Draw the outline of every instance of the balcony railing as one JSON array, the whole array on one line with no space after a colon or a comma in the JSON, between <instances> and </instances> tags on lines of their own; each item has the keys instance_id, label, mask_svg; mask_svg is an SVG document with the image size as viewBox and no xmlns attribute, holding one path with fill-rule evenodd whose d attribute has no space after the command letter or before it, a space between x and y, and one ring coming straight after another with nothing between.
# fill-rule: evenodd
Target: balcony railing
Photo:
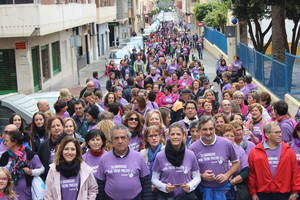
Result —
<instances>
[{"instance_id":1,"label":"balcony railing","mask_svg":"<svg viewBox=\"0 0 300 200\"><path fill-rule=\"evenodd\" d=\"M37 1L35 0L1 0L0 3L0 5L9 4L28 4L37 3Z\"/></svg>"}]
</instances>

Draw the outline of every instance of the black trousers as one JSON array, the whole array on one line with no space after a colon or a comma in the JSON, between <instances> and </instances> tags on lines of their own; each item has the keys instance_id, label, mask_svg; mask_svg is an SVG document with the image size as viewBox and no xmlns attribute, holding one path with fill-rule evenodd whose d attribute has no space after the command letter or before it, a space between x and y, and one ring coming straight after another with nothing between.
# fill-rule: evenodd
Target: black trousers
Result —
<instances>
[{"instance_id":1,"label":"black trousers","mask_svg":"<svg viewBox=\"0 0 300 200\"><path fill-rule=\"evenodd\" d=\"M291 193L257 193L257 194L259 198L259 200L288 200Z\"/></svg>"}]
</instances>

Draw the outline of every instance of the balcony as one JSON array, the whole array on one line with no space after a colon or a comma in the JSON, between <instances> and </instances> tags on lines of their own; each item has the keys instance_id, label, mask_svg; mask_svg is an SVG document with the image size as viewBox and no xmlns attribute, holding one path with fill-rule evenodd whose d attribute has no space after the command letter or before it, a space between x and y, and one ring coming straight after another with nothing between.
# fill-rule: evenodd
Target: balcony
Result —
<instances>
[{"instance_id":1,"label":"balcony","mask_svg":"<svg viewBox=\"0 0 300 200\"><path fill-rule=\"evenodd\" d=\"M120 20L128 18L128 1L124 0L118 0L116 1L117 5L117 19Z\"/></svg>"},{"instance_id":2,"label":"balcony","mask_svg":"<svg viewBox=\"0 0 300 200\"><path fill-rule=\"evenodd\" d=\"M103 7L98 7L97 10L97 23L99 24L108 22L112 22L112 21L116 20L116 6L107 6Z\"/></svg>"},{"instance_id":3,"label":"balcony","mask_svg":"<svg viewBox=\"0 0 300 200\"><path fill-rule=\"evenodd\" d=\"M45 5L34 3L30 4L20 4L4 5L0 5L0 37L23 37L44 35L87 24L92 22L96 22L97 15L96 11L96 7L95 3L91 4L72 3L66 4L57 4Z\"/></svg>"}]
</instances>

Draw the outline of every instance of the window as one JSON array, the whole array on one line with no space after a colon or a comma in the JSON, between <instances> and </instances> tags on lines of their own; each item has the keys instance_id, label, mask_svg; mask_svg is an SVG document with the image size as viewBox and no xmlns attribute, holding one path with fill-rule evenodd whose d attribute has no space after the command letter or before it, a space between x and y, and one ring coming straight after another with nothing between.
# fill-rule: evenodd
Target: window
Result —
<instances>
[{"instance_id":1,"label":"window","mask_svg":"<svg viewBox=\"0 0 300 200\"><path fill-rule=\"evenodd\" d=\"M44 82L50 78L50 70L49 53L49 45L45 45L41 47L41 51L42 63L42 68L43 80Z\"/></svg>"},{"instance_id":2,"label":"window","mask_svg":"<svg viewBox=\"0 0 300 200\"><path fill-rule=\"evenodd\" d=\"M52 51L52 61L53 73L54 75L60 72L61 72L61 68L60 55L60 45L59 41L58 41L51 43Z\"/></svg>"}]
</instances>

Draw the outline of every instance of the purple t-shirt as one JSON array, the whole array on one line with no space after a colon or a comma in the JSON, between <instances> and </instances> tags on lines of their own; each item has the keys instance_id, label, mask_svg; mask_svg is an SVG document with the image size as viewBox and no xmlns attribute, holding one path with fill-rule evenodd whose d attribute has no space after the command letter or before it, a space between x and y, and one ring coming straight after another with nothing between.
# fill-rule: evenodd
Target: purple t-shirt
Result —
<instances>
[{"instance_id":1,"label":"purple t-shirt","mask_svg":"<svg viewBox=\"0 0 300 200\"><path fill-rule=\"evenodd\" d=\"M245 141L246 143L246 148L244 149L247 155L248 156L251 150L251 149L255 147L255 144L252 142L247 140Z\"/></svg>"},{"instance_id":2,"label":"purple t-shirt","mask_svg":"<svg viewBox=\"0 0 300 200\"><path fill-rule=\"evenodd\" d=\"M31 191L31 187L29 186L27 186L25 176L21 176L19 180L17 185L15 185L14 190L18 196L18 199L23 200L31 200L32 198ZM31 166L32 164L32 169L34 169L41 168L42 166L41 162L38 156L36 155L35 155L30 162ZM8 163L5 167L6 167L8 170L11 164L11 160L10 159Z\"/></svg>"},{"instance_id":3,"label":"purple t-shirt","mask_svg":"<svg viewBox=\"0 0 300 200\"><path fill-rule=\"evenodd\" d=\"M96 178L99 178L95 176L98 174L96 173L98 169L99 165L100 159L102 156L101 157L95 156L93 156L88 150L83 156L83 160L93 169L93 173Z\"/></svg>"},{"instance_id":4,"label":"purple t-shirt","mask_svg":"<svg viewBox=\"0 0 300 200\"><path fill-rule=\"evenodd\" d=\"M300 146L298 146L296 145L294 139L291 144L291 146L294 151L296 155L296 160L297 158L299 169L300 167Z\"/></svg>"},{"instance_id":5,"label":"purple t-shirt","mask_svg":"<svg viewBox=\"0 0 300 200\"><path fill-rule=\"evenodd\" d=\"M262 121L259 122L253 125L253 131L252 131L255 137L256 137L260 140L258 141L262 141L262 139L263 131L262 133L263 128L263 124Z\"/></svg>"},{"instance_id":6,"label":"purple t-shirt","mask_svg":"<svg viewBox=\"0 0 300 200\"><path fill-rule=\"evenodd\" d=\"M291 142L292 138L293 130L294 132L294 127L292 119L287 119L280 121L279 124L280 127L282 132L282 140L288 143L289 142Z\"/></svg>"},{"instance_id":7,"label":"purple t-shirt","mask_svg":"<svg viewBox=\"0 0 300 200\"><path fill-rule=\"evenodd\" d=\"M113 119L113 121L115 124L116 125L122 125L122 117L119 115L115 115Z\"/></svg>"},{"instance_id":8,"label":"purple t-shirt","mask_svg":"<svg viewBox=\"0 0 300 200\"><path fill-rule=\"evenodd\" d=\"M112 151L109 152L103 155L100 161L99 167L97 172L97 176L101 181L105 181L105 193L113 199L131 200L135 198L142 190L140 179L141 178L146 176L150 173L148 168L142 156L136 151L130 150L129 154L122 158L115 156Z\"/></svg>"},{"instance_id":9,"label":"purple t-shirt","mask_svg":"<svg viewBox=\"0 0 300 200\"><path fill-rule=\"evenodd\" d=\"M159 108L156 102L147 101L149 102L146 104L146 107L148 110L157 109Z\"/></svg>"},{"instance_id":10,"label":"purple t-shirt","mask_svg":"<svg viewBox=\"0 0 300 200\"><path fill-rule=\"evenodd\" d=\"M130 148L136 151L139 151L139 149L141 142L141 138L138 136L134 136L136 137L131 137L129 144L129 148Z\"/></svg>"},{"instance_id":11,"label":"purple t-shirt","mask_svg":"<svg viewBox=\"0 0 300 200\"><path fill-rule=\"evenodd\" d=\"M240 162L240 166L239 171L240 171L244 168L249 166L248 163L248 156L245 151L241 146L234 144L233 146L236 153Z\"/></svg>"},{"instance_id":12,"label":"purple t-shirt","mask_svg":"<svg viewBox=\"0 0 300 200\"><path fill-rule=\"evenodd\" d=\"M80 186L80 174L79 172L77 176L67 178L61 175L60 178L60 185L62 198L61 199L73 200L77 200L77 198Z\"/></svg>"},{"instance_id":13,"label":"purple t-shirt","mask_svg":"<svg viewBox=\"0 0 300 200\"><path fill-rule=\"evenodd\" d=\"M233 163L239 160L236 154L232 143L228 140L224 138L215 135L216 139L216 140L213 144L209 145L204 145L200 139L192 144L190 148L195 154L199 165L200 171L200 173L204 173L207 170L212 170L212 172L216 175L222 174L226 173L229 169L229 160L232 164ZM200 184L203 186L215 188L223 186L225 183L221 184L214 181L212 182L202 180Z\"/></svg>"},{"instance_id":14,"label":"purple t-shirt","mask_svg":"<svg viewBox=\"0 0 300 200\"><path fill-rule=\"evenodd\" d=\"M196 171L200 170L198 165L197 160L193 152L187 149L185 151L184 159L182 164L180 167L176 167L171 164L167 159L164 151L159 152L156 157L154 163L153 167L153 171L160 173L160 181L166 184L170 183L171 184L181 184L190 182L192 179L192 171ZM181 187L176 187L174 191L174 196L177 196L185 193L182 189Z\"/></svg>"},{"instance_id":15,"label":"purple t-shirt","mask_svg":"<svg viewBox=\"0 0 300 200\"><path fill-rule=\"evenodd\" d=\"M281 144L275 149L272 149L266 148L265 151L267 155L270 168L273 178L275 175L276 169L278 165L280 159L281 149L282 149Z\"/></svg>"},{"instance_id":16,"label":"purple t-shirt","mask_svg":"<svg viewBox=\"0 0 300 200\"><path fill-rule=\"evenodd\" d=\"M224 85L222 89L222 93L223 92L226 90L228 90L232 88L232 87L231 83L228 83Z\"/></svg>"},{"instance_id":17,"label":"purple t-shirt","mask_svg":"<svg viewBox=\"0 0 300 200\"><path fill-rule=\"evenodd\" d=\"M167 70L169 74L173 74L176 70L177 68L176 64L170 64L169 66L168 64Z\"/></svg>"},{"instance_id":18,"label":"purple t-shirt","mask_svg":"<svg viewBox=\"0 0 300 200\"><path fill-rule=\"evenodd\" d=\"M119 101L120 104L124 105L128 105L129 104L127 100L123 98L122 97Z\"/></svg>"}]
</instances>

